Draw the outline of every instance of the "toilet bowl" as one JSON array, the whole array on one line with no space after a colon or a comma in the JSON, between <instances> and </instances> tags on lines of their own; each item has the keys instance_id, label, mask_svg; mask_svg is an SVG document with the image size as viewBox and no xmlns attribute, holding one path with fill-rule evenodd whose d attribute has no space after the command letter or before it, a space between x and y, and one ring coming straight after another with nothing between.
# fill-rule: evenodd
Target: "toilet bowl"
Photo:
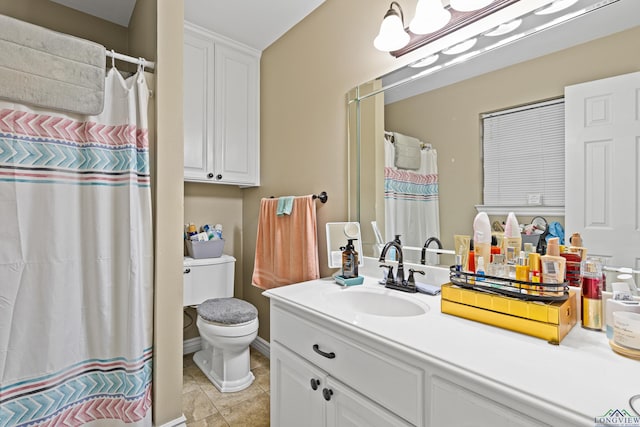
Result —
<instances>
[{"instance_id":1,"label":"toilet bowl","mask_svg":"<svg viewBox=\"0 0 640 427\"><path fill-rule=\"evenodd\" d=\"M242 390L251 385L255 378L250 369L250 355L249 346L257 336L258 324L257 309L249 303L233 297L233 265L236 259L223 254L224 259L215 258L194 260L185 257L184 305L197 305L198 314L196 323L201 339L201 349L194 354L193 359L195 363L217 389L223 392L233 392Z\"/></svg>"}]
</instances>

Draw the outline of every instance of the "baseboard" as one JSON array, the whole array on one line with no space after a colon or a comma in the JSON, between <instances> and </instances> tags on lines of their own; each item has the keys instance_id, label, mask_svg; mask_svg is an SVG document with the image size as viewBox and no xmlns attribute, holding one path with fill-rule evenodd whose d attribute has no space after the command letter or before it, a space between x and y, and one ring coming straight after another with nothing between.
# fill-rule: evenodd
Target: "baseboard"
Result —
<instances>
[{"instance_id":1,"label":"baseboard","mask_svg":"<svg viewBox=\"0 0 640 427\"><path fill-rule=\"evenodd\" d=\"M161 425L155 426L158 427L186 427L186 418L183 414L182 416L171 421L167 423L165 423Z\"/></svg>"},{"instance_id":2,"label":"baseboard","mask_svg":"<svg viewBox=\"0 0 640 427\"><path fill-rule=\"evenodd\" d=\"M186 340L183 341L183 355L194 353L202 348L201 347L201 339L200 337L197 337Z\"/></svg>"},{"instance_id":3,"label":"baseboard","mask_svg":"<svg viewBox=\"0 0 640 427\"><path fill-rule=\"evenodd\" d=\"M253 347L253 348L265 356L265 357L270 358L270 343L262 338L258 336L257 336L250 346Z\"/></svg>"}]
</instances>

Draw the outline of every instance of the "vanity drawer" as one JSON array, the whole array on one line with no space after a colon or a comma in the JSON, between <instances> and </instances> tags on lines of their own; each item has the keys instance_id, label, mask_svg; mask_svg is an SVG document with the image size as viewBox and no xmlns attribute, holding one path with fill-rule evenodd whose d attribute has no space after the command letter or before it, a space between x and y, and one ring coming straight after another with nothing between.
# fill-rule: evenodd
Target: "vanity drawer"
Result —
<instances>
[{"instance_id":1,"label":"vanity drawer","mask_svg":"<svg viewBox=\"0 0 640 427\"><path fill-rule=\"evenodd\" d=\"M328 331L321 325L298 316L271 304L271 339L287 347L329 374L399 416L416 425L423 425L422 407L424 384L424 371L397 358L379 351L364 343L351 340L332 331Z\"/></svg>"}]
</instances>

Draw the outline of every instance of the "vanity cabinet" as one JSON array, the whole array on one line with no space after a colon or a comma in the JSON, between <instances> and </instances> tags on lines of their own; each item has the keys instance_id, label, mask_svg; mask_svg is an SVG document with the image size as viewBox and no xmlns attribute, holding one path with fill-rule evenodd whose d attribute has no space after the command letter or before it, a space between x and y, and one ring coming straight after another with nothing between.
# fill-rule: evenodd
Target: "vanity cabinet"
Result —
<instances>
[{"instance_id":1,"label":"vanity cabinet","mask_svg":"<svg viewBox=\"0 0 640 427\"><path fill-rule=\"evenodd\" d=\"M419 368L345 336L340 336L325 326L277 307L272 304L271 315L271 424L281 427L316 426L351 426L396 427L422 424L422 403L424 384L424 371Z\"/></svg>"},{"instance_id":2,"label":"vanity cabinet","mask_svg":"<svg viewBox=\"0 0 640 427\"><path fill-rule=\"evenodd\" d=\"M259 73L260 52L186 22L184 28L183 73L184 84L183 101L184 135L184 181L227 184L245 186L258 186L260 181L259 160Z\"/></svg>"}]
</instances>

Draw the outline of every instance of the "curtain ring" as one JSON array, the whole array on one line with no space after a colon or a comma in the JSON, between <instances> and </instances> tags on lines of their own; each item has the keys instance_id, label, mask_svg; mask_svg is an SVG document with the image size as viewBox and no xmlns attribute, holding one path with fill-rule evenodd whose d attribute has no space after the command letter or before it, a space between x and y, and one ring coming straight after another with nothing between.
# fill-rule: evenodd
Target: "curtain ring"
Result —
<instances>
[{"instance_id":1,"label":"curtain ring","mask_svg":"<svg viewBox=\"0 0 640 427\"><path fill-rule=\"evenodd\" d=\"M111 49L111 62L112 68L115 68L115 53L114 49Z\"/></svg>"}]
</instances>

